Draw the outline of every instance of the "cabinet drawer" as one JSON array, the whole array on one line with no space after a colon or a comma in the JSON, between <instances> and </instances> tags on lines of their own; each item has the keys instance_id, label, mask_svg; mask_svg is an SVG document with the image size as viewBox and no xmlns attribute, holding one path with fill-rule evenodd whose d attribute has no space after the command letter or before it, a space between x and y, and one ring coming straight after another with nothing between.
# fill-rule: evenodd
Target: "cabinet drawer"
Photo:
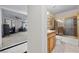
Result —
<instances>
[{"instance_id":1,"label":"cabinet drawer","mask_svg":"<svg viewBox=\"0 0 79 59\"><path fill-rule=\"evenodd\" d=\"M48 38L53 37L57 36L56 35L55 33L50 33L49 35L48 33Z\"/></svg>"}]
</instances>

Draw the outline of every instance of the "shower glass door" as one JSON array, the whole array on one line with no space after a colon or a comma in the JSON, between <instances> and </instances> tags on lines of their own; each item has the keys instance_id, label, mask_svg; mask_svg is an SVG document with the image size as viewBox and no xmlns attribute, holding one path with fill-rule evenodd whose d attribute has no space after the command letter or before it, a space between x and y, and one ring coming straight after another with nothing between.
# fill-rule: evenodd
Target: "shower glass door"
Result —
<instances>
[{"instance_id":1,"label":"shower glass door","mask_svg":"<svg viewBox=\"0 0 79 59\"><path fill-rule=\"evenodd\" d=\"M70 18L66 19L64 24L65 26L65 35L68 35L73 36L74 34L74 22L73 18Z\"/></svg>"}]
</instances>

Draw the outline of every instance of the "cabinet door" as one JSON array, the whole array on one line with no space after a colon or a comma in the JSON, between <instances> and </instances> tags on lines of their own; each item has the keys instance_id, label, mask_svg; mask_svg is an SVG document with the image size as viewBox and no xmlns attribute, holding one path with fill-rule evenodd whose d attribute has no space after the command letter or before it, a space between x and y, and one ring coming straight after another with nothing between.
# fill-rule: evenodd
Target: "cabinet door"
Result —
<instances>
[{"instance_id":1,"label":"cabinet door","mask_svg":"<svg viewBox=\"0 0 79 59\"><path fill-rule=\"evenodd\" d=\"M55 48L56 42L56 37L55 36L51 38L53 38L53 47L52 52L54 48Z\"/></svg>"},{"instance_id":2,"label":"cabinet door","mask_svg":"<svg viewBox=\"0 0 79 59\"><path fill-rule=\"evenodd\" d=\"M48 52L51 52L53 49L53 38L51 36L48 40Z\"/></svg>"},{"instance_id":3,"label":"cabinet door","mask_svg":"<svg viewBox=\"0 0 79 59\"><path fill-rule=\"evenodd\" d=\"M55 39L56 38L52 36L52 38L51 36L48 40L48 51L49 53L53 51L54 48L56 43Z\"/></svg>"},{"instance_id":4,"label":"cabinet door","mask_svg":"<svg viewBox=\"0 0 79 59\"><path fill-rule=\"evenodd\" d=\"M48 40L50 40L50 51L54 50L53 49L53 45L54 41L53 43L53 37L52 37Z\"/></svg>"},{"instance_id":5,"label":"cabinet door","mask_svg":"<svg viewBox=\"0 0 79 59\"><path fill-rule=\"evenodd\" d=\"M48 38L48 54L50 51L50 38Z\"/></svg>"}]
</instances>

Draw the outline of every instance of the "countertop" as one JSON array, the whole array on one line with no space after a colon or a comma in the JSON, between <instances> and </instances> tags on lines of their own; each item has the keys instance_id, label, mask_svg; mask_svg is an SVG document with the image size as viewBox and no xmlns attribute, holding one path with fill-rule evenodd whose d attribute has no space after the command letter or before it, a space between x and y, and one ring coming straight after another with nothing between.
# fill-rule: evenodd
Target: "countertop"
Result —
<instances>
[{"instance_id":1,"label":"countertop","mask_svg":"<svg viewBox=\"0 0 79 59\"><path fill-rule=\"evenodd\" d=\"M47 34L48 33L55 32L55 30L48 30Z\"/></svg>"}]
</instances>

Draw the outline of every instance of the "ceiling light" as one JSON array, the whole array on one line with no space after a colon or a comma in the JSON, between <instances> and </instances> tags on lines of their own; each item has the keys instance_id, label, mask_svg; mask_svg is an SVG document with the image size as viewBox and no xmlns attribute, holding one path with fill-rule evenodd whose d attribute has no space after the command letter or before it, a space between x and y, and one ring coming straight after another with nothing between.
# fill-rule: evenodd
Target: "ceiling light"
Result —
<instances>
[{"instance_id":1,"label":"ceiling light","mask_svg":"<svg viewBox=\"0 0 79 59\"><path fill-rule=\"evenodd\" d=\"M63 23L65 21L61 20L56 20L59 22Z\"/></svg>"},{"instance_id":2,"label":"ceiling light","mask_svg":"<svg viewBox=\"0 0 79 59\"><path fill-rule=\"evenodd\" d=\"M47 11L47 15L49 15L51 13Z\"/></svg>"}]
</instances>

